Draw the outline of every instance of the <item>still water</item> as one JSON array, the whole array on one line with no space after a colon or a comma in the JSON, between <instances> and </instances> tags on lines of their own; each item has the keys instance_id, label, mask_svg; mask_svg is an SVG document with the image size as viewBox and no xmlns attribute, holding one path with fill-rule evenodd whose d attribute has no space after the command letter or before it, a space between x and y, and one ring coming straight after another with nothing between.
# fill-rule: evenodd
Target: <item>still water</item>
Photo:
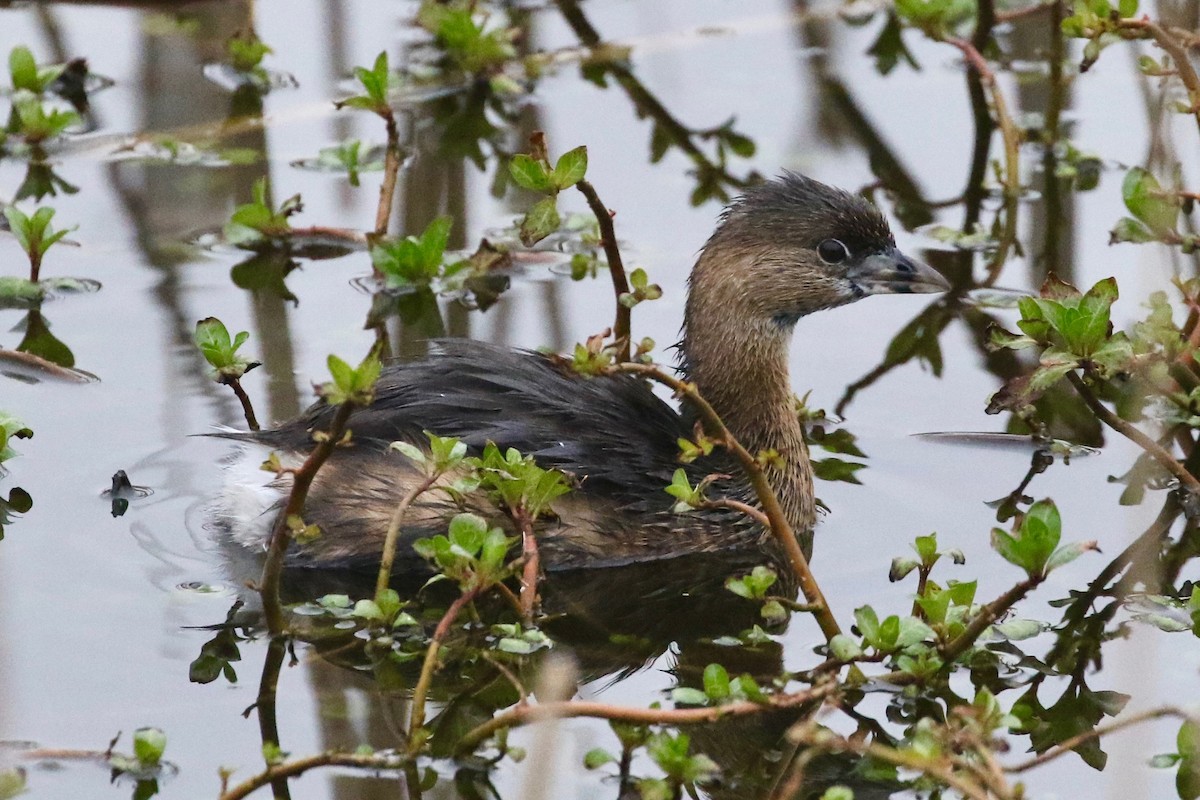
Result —
<instances>
[{"instance_id":1,"label":"still water","mask_svg":"<svg viewBox=\"0 0 1200 800\"><path fill-rule=\"evenodd\" d=\"M309 403L329 352L356 359L372 340L361 324L370 299L354 283L371 271L366 253L303 263L285 279L291 296L239 287L232 271L246 253L205 243L266 174L276 201L301 193L305 208L294 224L367 229L374 219L379 173L352 189L342 177L291 166L348 137L381 143L378 119L334 110L331 101L348 95L350 70L386 50L401 65L421 39L410 23L415 4L377 0L0 4L0 52L24 43L42 64L81 56L113 85L92 95L93 128L51 155L56 174L79 191L48 198L75 245L52 250L42 274L95 279L104 288L47 302L43 316L94 382L0 377L0 405L34 428L4 485L27 489L35 507L7 528L0 546L0 741L49 748L103 750L115 733L150 724L166 730L177 775L162 785L162 797L216 797L223 766L248 774L261 767L259 729L241 713L254 702L262 642L243 644L238 683L190 684L187 667L237 594L206 519L230 446L193 435L242 422L235 398L210 380L190 338L196 320L213 315L252 335L250 348L265 364L246 379L261 419L284 420ZM972 112L957 51L913 35L906 41L920 66L879 75L866 53L879 26L851 27L830 7L762 0L602 0L582 6L603 39L626 46L636 82L675 122L698 131L730 120L757 145L750 159L730 154L726 168L734 179L792 169L853 191L903 173L927 202L957 197L968 180L974 143ZM821 483L817 492L832 510L818 530L814 567L840 619L862 604L904 609L912 587L886 582L888 564L916 536L937 530L941 544L962 549L985 598L1009 588L1015 576L987 547L995 513L983 503L1011 492L1028 468L1029 452L911 438L922 431L1003 431L1006 420L983 413L999 382L968 326L952 321L940 336L941 370L910 361L855 392L842 411L868 459L859 484ZM722 209L718 199L692 206L694 161L677 147L650 164L651 122L624 85L584 80L572 51L580 39L554 7L525 4L526 51L565 51L522 100L511 103L498 140L518 152L532 130L544 130L555 152L587 144L590 178L615 216L627 263L646 268L665 296L634 311L634 332L667 346L678 338L687 272ZM1131 69L1134 46L1116 49L1067 89L1063 120L1078 148L1097 154L1105 167L1095 190L1056 198L1057 219L1049 218L1033 148L1027 149L1019 232L1022 254L1009 260L999 286L1035 288L1051 266L1081 287L1116 274L1123 294L1114 315L1120 325L1142 316L1139 301L1197 263L1156 245L1108 247L1108 231L1122 214L1121 168L1174 152L1194 185L1200 182L1194 127L1186 116L1163 117L1155 85ZM436 100L402 114L402 133L413 155L401 173L394 229L417 232L439 212L455 216L452 246L470 248L524 211L523 199L491 195L494 164L438 154ZM611 324L611 297L604 280L580 281L533 263L486 314L443 305L447 332L514 346L563 350ZM830 411L881 362L894 335L932 301L914 296L877 298L800 321L792 354L793 387ZM371 681L301 649L279 686L279 725L290 753L392 742L386 712ZM1105 553L1116 553L1153 518L1156 508L1118 506L1121 487L1105 477L1126 472L1137 451L1110 436L1102 452L1038 476L1029 493L1058 500L1069 539L1097 539ZM1165 723L1106 739L1109 767L1096 773L1071 756L1035 774L1032 797L1173 797L1172 775L1146 767L1150 755L1172 750L1174 725ZM1138 627L1113 647L1093 687L1132 691L1131 712L1194 695L1200 654L1194 640ZM504 765L493 778L501 797L520 797L531 767L555 775L551 797L613 797L617 789L578 767L588 748L612 745L604 723L564 722L553 771L540 764ZM295 79L264 97L261 117L245 116L205 67L223 59L227 38L251 27L275 50L265 64ZM90 761L65 758L26 763L31 798L125 796L133 790ZM673 686L674 646L620 681L601 674L579 694L644 707ZM311 773L293 786L293 797L396 797L396 781L334 770ZM190 166L146 159L144 147L162 137L255 151L255 164ZM1047 86L1034 69L1000 77L1018 119L1045 108ZM1046 605L1099 569L1085 559L1042 586L1022 614L1057 619ZM900 248L950 269L963 261L921 231L893 222ZM115 519L102 492L119 469L153 492ZM809 619L798 619L780 636L786 664L807 659L822 637ZM1041 49L1039 30L1023 21L1006 34L1012 51L1033 62ZM22 312L0 310L0 346L13 348L22 337ZM24 179L25 163L0 160L0 199L8 199ZM0 274L22 274L24 256L8 236L0 238ZM396 330L397 349L408 358L423 352L421 330ZM1195 2L1162 7L1180 26L1197 26ZM949 205L919 221L959 226L962 211ZM21 761L16 744L0 749L0 763Z\"/></svg>"}]
</instances>

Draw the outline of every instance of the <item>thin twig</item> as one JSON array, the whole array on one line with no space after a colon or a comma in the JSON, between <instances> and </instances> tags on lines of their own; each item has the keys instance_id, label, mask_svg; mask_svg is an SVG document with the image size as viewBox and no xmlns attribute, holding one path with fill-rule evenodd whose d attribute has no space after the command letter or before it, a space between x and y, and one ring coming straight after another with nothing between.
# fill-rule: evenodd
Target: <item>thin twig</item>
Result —
<instances>
[{"instance_id":1,"label":"thin twig","mask_svg":"<svg viewBox=\"0 0 1200 800\"><path fill-rule=\"evenodd\" d=\"M258 694L254 707L259 722L260 736L263 745L264 753L269 743L277 750L281 747L276 711L276 701L278 681L286 651L286 640L281 637L273 637L269 642L260 680ZM286 776L276 776L271 779L274 796L280 800L291 797Z\"/></svg>"},{"instance_id":2,"label":"thin twig","mask_svg":"<svg viewBox=\"0 0 1200 800\"><path fill-rule=\"evenodd\" d=\"M631 357L631 309L621 302L621 296L630 292L630 286L627 279L615 231L612 212L603 204L593 186L587 180L580 180L575 186L584 196L600 227L601 240L611 276L616 304L616 315L613 329L614 338L618 345L618 360L624 362L629 361Z\"/></svg>"},{"instance_id":3,"label":"thin twig","mask_svg":"<svg viewBox=\"0 0 1200 800\"><path fill-rule=\"evenodd\" d=\"M383 547L374 595L378 598L389 587L395 555L398 538L405 513L417 497L429 489L436 481L440 477L441 473L436 472L426 477L423 481L412 488L400 501L391 516Z\"/></svg>"},{"instance_id":4,"label":"thin twig","mask_svg":"<svg viewBox=\"0 0 1200 800\"><path fill-rule=\"evenodd\" d=\"M1092 391L1080 375L1072 371L1067 374L1067 378L1080 396L1099 419L1114 430L1137 444L1192 492L1200 494L1200 481L1164 448L1132 424L1127 422L1108 409Z\"/></svg>"},{"instance_id":5,"label":"thin twig","mask_svg":"<svg viewBox=\"0 0 1200 800\"><path fill-rule=\"evenodd\" d=\"M827 641L842 633L800 547L798 539L787 518L772 487L757 460L733 435L710 404L701 396L695 384L665 373L657 366L627 362L615 365L612 371L636 374L668 386L679 396L688 400L713 432L712 439L721 443L738 461L749 479L769 524L768 528L786 554L807 601L815 607L814 615Z\"/></svg>"},{"instance_id":6,"label":"thin twig","mask_svg":"<svg viewBox=\"0 0 1200 800\"><path fill-rule=\"evenodd\" d=\"M1030 759L1011 766L1004 767L1004 772L1011 774L1021 773L1044 764L1070 752L1083 743L1115 732L1127 727L1166 717L1174 717L1187 720L1191 717L1177 707L1162 707L1128 717L1128 718L1078 734L1059 743L1053 748Z\"/></svg>"},{"instance_id":7,"label":"thin twig","mask_svg":"<svg viewBox=\"0 0 1200 800\"><path fill-rule=\"evenodd\" d=\"M393 112L389 109L382 116L386 122L387 138L383 180L381 186L374 231L376 237L386 236L391 215L399 170L402 160L397 123Z\"/></svg>"},{"instance_id":8,"label":"thin twig","mask_svg":"<svg viewBox=\"0 0 1200 800\"><path fill-rule=\"evenodd\" d=\"M268 631L272 637L280 635L284 632L285 620L279 591L285 555L292 538L289 531L289 519L302 513L308 491L318 471L332 453L342 436L354 407L352 403L346 402L339 406L330 426L310 453L301 467L293 472L293 484L285 507L279 514L275 524L258 588L262 598L264 615Z\"/></svg>"},{"instance_id":9,"label":"thin twig","mask_svg":"<svg viewBox=\"0 0 1200 800\"><path fill-rule=\"evenodd\" d=\"M1200 76L1191 62L1186 48L1174 36L1152 20L1145 16L1140 19L1131 19L1119 20L1119 29L1149 33L1158 45L1172 57L1181 80L1187 89L1190 103L1190 112L1195 117L1198 127L1200 127Z\"/></svg>"},{"instance_id":10,"label":"thin twig","mask_svg":"<svg viewBox=\"0 0 1200 800\"><path fill-rule=\"evenodd\" d=\"M740 501L730 498L718 498L704 501L698 508L703 509L729 509L737 511L749 517L757 523L765 527L770 527L770 522L767 516L760 510Z\"/></svg>"},{"instance_id":11,"label":"thin twig","mask_svg":"<svg viewBox=\"0 0 1200 800\"><path fill-rule=\"evenodd\" d=\"M636 724L684 725L708 723L729 717L749 715L784 708L791 708L826 698L838 688L834 681L797 693L773 696L768 702L760 703L747 701L731 703L719 706L689 709L660 709L619 706L600 702L573 700L567 701L517 705L474 728L462 737L456 747L458 754L468 753L499 730L524 725L544 719L575 717L589 717Z\"/></svg>"},{"instance_id":12,"label":"thin twig","mask_svg":"<svg viewBox=\"0 0 1200 800\"><path fill-rule=\"evenodd\" d=\"M522 618L527 622L532 622L538 594L537 591L540 578L540 562L536 538L533 528L533 521L527 510L520 508L512 515L521 533L523 567L519 600Z\"/></svg>"},{"instance_id":13,"label":"thin twig","mask_svg":"<svg viewBox=\"0 0 1200 800\"><path fill-rule=\"evenodd\" d=\"M249 430L254 431L258 431L261 429L256 417L251 400L241 384L239 379L235 377L223 378L221 381L230 387L242 405L243 411Z\"/></svg>"},{"instance_id":14,"label":"thin twig","mask_svg":"<svg viewBox=\"0 0 1200 800\"><path fill-rule=\"evenodd\" d=\"M409 745L410 753L414 754L419 751L421 742L420 731L424 725L426 700L436 666L439 650L452 625L466 605L473 601L478 594L478 589L465 592L455 599L439 622L428 646L420 674L412 695L409 730Z\"/></svg>"},{"instance_id":15,"label":"thin twig","mask_svg":"<svg viewBox=\"0 0 1200 800\"><path fill-rule=\"evenodd\" d=\"M1030 577L1014 586L998 598L984 606L961 634L950 642L940 651L946 664L950 664L976 641L980 635L1017 602L1044 581L1044 575Z\"/></svg>"}]
</instances>

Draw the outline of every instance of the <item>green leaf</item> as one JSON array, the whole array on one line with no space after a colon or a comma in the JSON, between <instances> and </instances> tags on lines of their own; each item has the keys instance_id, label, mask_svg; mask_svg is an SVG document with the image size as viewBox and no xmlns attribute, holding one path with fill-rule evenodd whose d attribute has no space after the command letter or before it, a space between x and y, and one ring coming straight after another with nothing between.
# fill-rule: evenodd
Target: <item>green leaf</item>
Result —
<instances>
[{"instance_id":1,"label":"green leaf","mask_svg":"<svg viewBox=\"0 0 1200 800\"><path fill-rule=\"evenodd\" d=\"M555 188L545 164L538 160L526 154L516 154L511 160L509 166L509 172L515 182L523 188L533 191L544 193ZM586 153L584 162L586 167Z\"/></svg>"},{"instance_id":2,"label":"green leaf","mask_svg":"<svg viewBox=\"0 0 1200 800\"><path fill-rule=\"evenodd\" d=\"M708 701L707 695L701 690L689 687L677 687L672 690L671 695L672 701L677 704L688 705L706 705Z\"/></svg>"},{"instance_id":3,"label":"green leaf","mask_svg":"<svg viewBox=\"0 0 1200 800\"><path fill-rule=\"evenodd\" d=\"M377 603L367 599L357 600L353 609L352 615L361 619L372 621L380 621L384 619L385 615Z\"/></svg>"},{"instance_id":4,"label":"green leaf","mask_svg":"<svg viewBox=\"0 0 1200 800\"><path fill-rule=\"evenodd\" d=\"M854 474L867 466L866 464L848 461L835 457L828 458L813 460L813 467L814 475L819 479L832 482L838 481L861 485L861 481Z\"/></svg>"},{"instance_id":5,"label":"green leaf","mask_svg":"<svg viewBox=\"0 0 1200 800\"><path fill-rule=\"evenodd\" d=\"M1056 549L1046 562L1045 571L1047 573L1074 560L1086 552L1098 549L1096 541L1086 541L1084 542L1076 542L1065 545Z\"/></svg>"},{"instance_id":6,"label":"green leaf","mask_svg":"<svg viewBox=\"0 0 1200 800\"><path fill-rule=\"evenodd\" d=\"M836 634L829 642L830 653L838 660L844 662L850 662L863 655L862 649L858 642L849 636L844 634Z\"/></svg>"},{"instance_id":7,"label":"green leaf","mask_svg":"<svg viewBox=\"0 0 1200 800\"><path fill-rule=\"evenodd\" d=\"M864 606L854 611L857 626L866 644L877 648L880 641L879 630L879 621L876 613L871 606Z\"/></svg>"},{"instance_id":8,"label":"green leaf","mask_svg":"<svg viewBox=\"0 0 1200 800\"><path fill-rule=\"evenodd\" d=\"M1129 242L1130 243L1145 243L1159 240L1157 235L1141 222L1127 217L1122 217L1110 233L1110 244Z\"/></svg>"},{"instance_id":9,"label":"green leaf","mask_svg":"<svg viewBox=\"0 0 1200 800\"><path fill-rule=\"evenodd\" d=\"M473 556L479 553L484 543L488 530L487 522L476 514L464 513L455 516L450 522L448 534L450 542L459 546L466 552Z\"/></svg>"},{"instance_id":10,"label":"green leaf","mask_svg":"<svg viewBox=\"0 0 1200 800\"><path fill-rule=\"evenodd\" d=\"M528 247L533 245L558 230L561 220L556 204L556 199L553 195L539 201L531 208L521 223L519 233L521 242Z\"/></svg>"},{"instance_id":11,"label":"green leaf","mask_svg":"<svg viewBox=\"0 0 1200 800\"><path fill-rule=\"evenodd\" d=\"M854 800L854 792L848 787L840 785L836 785L826 789L819 800Z\"/></svg>"},{"instance_id":12,"label":"green leaf","mask_svg":"<svg viewBox=\"0 0 1200 800\"><path fill-rule=\"evenodd\" d=\"M26 780L25 771L17 766L12 768L0 768L0 800L11 800L26 791Z\"/></svg>"},{"instance_id":13,"label":"green leaf","mask_svg":"<svg viewBox=\"0 0 1200 800\"><path fill-rule=\"evenodd\" d=\"M595 748L590 750L585 754L584 761L585 768L589 770L594 770L606 764L615 762L616 758L605 750L601 748Z\"/></svg>"},{"instance_id":14,"label":"green leaf","mask_svg":"<svg viewBox=\"0 0 1200 800\"><path fill-rule=\"evenodd\" d=\"M407 458L417 464L421 465L425 464L427 460L424 451L410 443L402 441L395 441L390 444L391 448L398 451Z\"/></svg>"},{"instance_id":15,"label":"green leaf","mask_svg":"<svg viewBox=\"0 0 1200 800\"><path fill-rule=\"evenodd\" d=\"M23 89L40 94L43 89L38 80L38 72L35 60L31 52L27 47L19 45L11 50L9 56L9 69L13 90Z\"/></svg>"},{"instance_id":16,"label":"green leaf","mask_svg":"<svg viewBox=\"0 0 1200 800\"><path fill-rule=\"evenodd\" d=\"M724 666L718 663L710 663L703 672L703 679L704 693L708 698L718 702L728 699L731 693L730 678Z\"/></svg>"},{"instance_id":17,"label":"green leaf","mask_svg":"<svg viewBox=\"0 0 1200 800\"><path fill-rule=\"evenodd\" d=\"M587 146L580 146L564 153L558 160L555 166L553 174L553 182L559 191L572 187L585 177L588 163Z\"/></svg>"},{"instance_id":18,"label":"green leaf","mask_svg":"<svg viewBox=\"0 0 1200 800\"><path fill-rule=\"evenodd\" d=\"M1157 235L1161 235L1175 232L1180 206L1178 197L1163 190L1158 181L1151 173L1141 167L1135 167L1127 173L1122 186L1122 193L1125 204L1131 213Z\"/></svg>"},{"instance_id":19,"label":"green leaf","mask_svg":"<svg viewBox=\"0 0 1200 800\"><path fill-rule=\"evenodd\" d=\"M133 738L135 756L140 764L151 767L159 764L167 742L166 737L163 731L154 727L143 727L134 731Z\"/></svg>"},{"instance_id":20,"label":"green leaf","mask_svg":"<svg viewBox=\"0 0 1200 800\"><path fill-rule=\"evenodd\" d=\"M218 368L226 365L233 349L229 334L224 324L218 319L214 317L209 317L197 322L193 337L194 342L211 366Z\"/></svg>"}]
</instances>

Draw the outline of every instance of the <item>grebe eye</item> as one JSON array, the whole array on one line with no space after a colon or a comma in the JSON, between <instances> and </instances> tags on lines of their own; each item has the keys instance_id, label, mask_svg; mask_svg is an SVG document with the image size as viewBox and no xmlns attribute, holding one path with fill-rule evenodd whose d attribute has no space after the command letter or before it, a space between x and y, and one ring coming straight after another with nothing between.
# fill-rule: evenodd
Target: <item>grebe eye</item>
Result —
<instances>
[{"instance_id":1,"label":"grebe eye","mask_svg":"<svg viewBox=\"0 0 1200 800\"><path fill-rule=\"evenodd\" d=\"M828 239L823 241L818 245L817 250L818 254L823 261L828 264L838 264L848 259L850 255L849 251L845 244L836 239Z\"/></svg>"}]
</instances>

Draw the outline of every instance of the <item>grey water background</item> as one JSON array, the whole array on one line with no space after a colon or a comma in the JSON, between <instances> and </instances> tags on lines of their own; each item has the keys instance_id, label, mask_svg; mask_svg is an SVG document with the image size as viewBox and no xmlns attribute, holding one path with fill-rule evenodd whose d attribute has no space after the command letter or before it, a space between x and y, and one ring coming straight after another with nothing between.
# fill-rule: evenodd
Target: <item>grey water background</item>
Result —
<instances>
[{"instance_id":1,"label":"grey water background","mask_svg":"<svg viewBox=\"0 0 1200 800\"><path fill-rule=\"evenodd\" d=\"M351 282L370 271L365 254L305 264L286 281L300 303L254 296L233 286L228 272L240 254L195 247L195 233L221 225L265 169L277 200L301 192L306 208L295 223L366 228L374 217L378 176L368 174L358 190L340 178L288 166L349 135L379 142L382 128L370 115L333 112L350 70L386 49L398 63L414 36L401 24L415 4L374 0L179 3L135 8L59 3L0 6L0 53L26 43L42 63L80 54L116 85L92 98L100 129L55 157L57 171L81 191L50 199L80 247L59 247L48 257L42 274L95 278L102 291L59 299L43 308L56 336L72 346L78 366L101 379L86 385L0 379L0 404L35 429L7 479L31 492L35 505L0 541L0 741L101 750L117 731L155 724L168 734L167 758L181 768L162 797L215 797L222 765L246 777L261 766L257 725L240 714L254 699L260 648L244 644L238 684L191 685L186 670L208 634L188 627L220 622L233 594L206 527L207 507L220 486L227 444L189 436L240 419L233 396L209 381L189 339L195 320L212 314L253 336L249 349L267 363L246 382L263 419L284 419L308 403L328 353L358 357L370 339L360 328L368 299ZM681 119L695 126L717 125L733 114L759 147L750 165L766 174L790 168L852 190L873 181L866 153L819 92L818 66L842 80L859 108L932 199L957 195L966 180L973 131L957 52L912 36L906 39L923 68L880 77L864 54L879 26L849 27L826 5L802 20L793 4L760 0L602 1L584 7L606 39L629 45L635 74ZM886 582L888 564L915 536L937 530L941 544L964 549L981 598L995 597L1018 577L987 545L994 513L983 504L1012 490L1029 464L1025 452L947 446L909 437L915 432L1000 430L1004 421L982 411L996 384L963 328L954 322L943 336L944 374L907 364L855 398L846 419L870 458L860 486L822 484L817 491L833 510L818 530L815 568L839 619L865 603L893 611L907 607L911 586ZM527 113L557 151L586 143L593 183L613 210L627 259L663 286L665 298L634 310L635 332L666 346L677 339L688 269L717 218L719 203L690 207L688 163L674 150L657 166L647 162L650 129L619 90L596 88L570 63L542 77ZM203 64L220 59L225 38L251 24L276 53L267 64L296 76L299 87L266 96L263 128L237 135L265 147L266 165L218 169L156 165L124 159L118 152L136 132L169 132L181 139L221 127L230 97L202 75ZM798 325L792 361L794 387L826 409L880 360L891 338L930 299L889 296L813 316ZM531 270L488 313L454 316L462 334L515 346L567 348L611 323L607 285ZM1069 90L1073 142L1113 165L1143 163L1157 121L1152 88L1132 67L1135 45L1115 47ZM1167 288L1172 269L1195 270L1157 246L1107 247L1107 231L1121 214L1120 169L1108 169L1096 190L1070 197L1068 250L1078 286L1115 274L1122 289L1115 318L1131 322L1150 291ZM279 720L286 751L302 754L379 738L370 683L301 652L302 666L286 670L279 689ZM1036 479L1030 493L1057 499L1068 539L1097 539L1110 557L1149 523L1155 504L1123 508L1107 475L1124 473L1137 455L1132 445L1109 436L1102 454L1057 466ZM1173 749L1173 723L1107 738L1109 767L1101 774L1070 756L1029 777L1034 797L1173 797L1172 774L1147 768L1147 757ZM1195 639L1134 626L1131 639L1113 644L1093 687L1133 693L1128 712L1195 697L1200 656ZM511 220L520 207L489 195L490 176L472 166L417 161L402 174L398 213L403 221L449 209L462 245ZM575 720L562 725L555 797L609 797L615 789L578 766L587 749L613 743L604 724ZM101 767L69 761L30 773L31 798L123 796ZM625 681L584 686L582 694L639 706L663 698L669 654ZM325 770L295 783L295 797L392 797L394 783ZM1055 574L1023 609L1025 615L1058 618L1043 602L1063 595L1100 568L1098 555ZM100 494L117 468L155 492L115 520ZM1192 186L1200 182L1192 121L1176 115L1156 134L1182 157ZM552 8L532 15L533 44L544 49L577 44ZM799 665L821 637L810 621L795 619L784 637L786 663ZM1035 195L1022 206L1021 240L1033 255L1044 207ZM1025 289L1036 283L1028 257L1011 260L1001 285ZM0 238L0 271L21 275L24 256L8 236ZM518 797L528 762L497 773L501 795ZM0 311L0 346L19 341L18 312ZM21 182L23 164L0 161L0 185L6 193ZM1036 91L1002 76L1013 105L1038 102ZM919 255L934 242L896 227L900 247ZM195 35L179 27L180 12L195 20Z\"/></svg>"}]
</instances>

